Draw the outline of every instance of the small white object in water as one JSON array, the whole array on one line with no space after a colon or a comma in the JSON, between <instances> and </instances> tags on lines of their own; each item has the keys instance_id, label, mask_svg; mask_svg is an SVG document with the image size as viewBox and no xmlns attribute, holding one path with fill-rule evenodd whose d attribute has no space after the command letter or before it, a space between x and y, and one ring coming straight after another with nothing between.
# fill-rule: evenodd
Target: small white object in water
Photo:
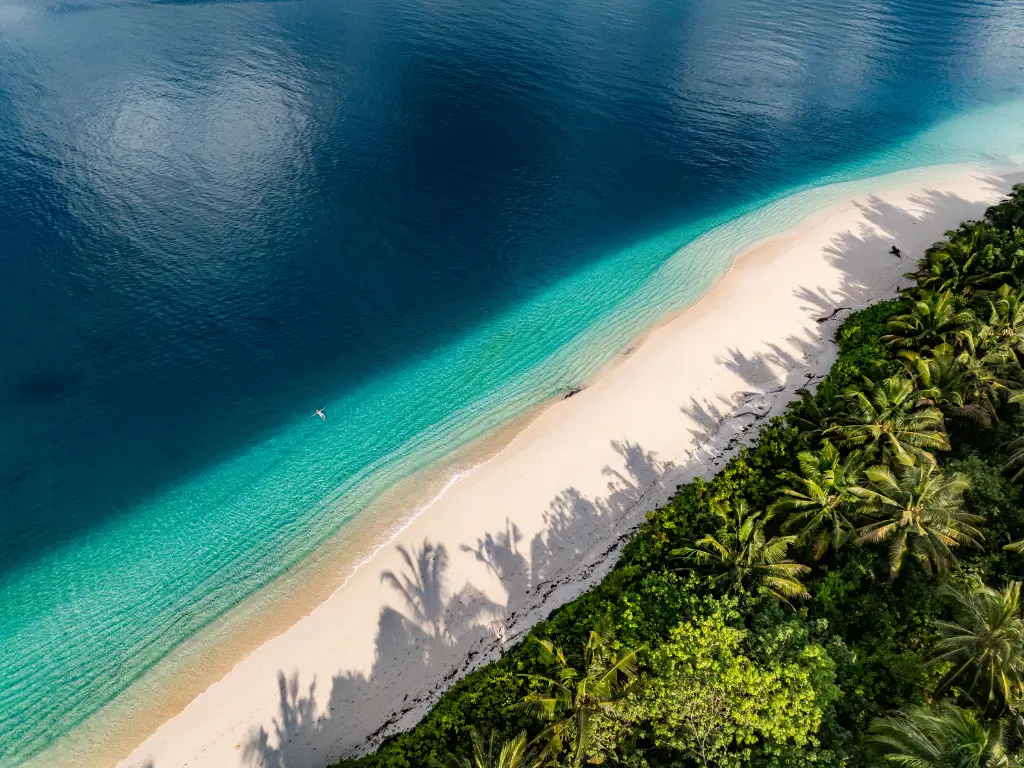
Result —
<instances>
[{"instance_id":1,"label":"small white object in water","mask_svg":"<svg viewBox=\"0 0 1024 768\"><path fill-rule=\"evenodd\" d=\"M326 421L326 417L324 413L326 407L319 409L318 408L312 416L318 416L324 421Z\"/></svg>"}]
</instances>

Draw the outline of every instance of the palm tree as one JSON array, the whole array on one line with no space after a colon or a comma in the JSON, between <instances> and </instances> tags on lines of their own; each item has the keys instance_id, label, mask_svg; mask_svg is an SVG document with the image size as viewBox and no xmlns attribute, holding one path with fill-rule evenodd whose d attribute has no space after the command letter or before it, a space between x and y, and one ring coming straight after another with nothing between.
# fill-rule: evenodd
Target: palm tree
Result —
<instances>
[{"instance_id":1,"label":"palm tree","mask_svg":"<svg viewBox=\"0 0 1024 768\"><path fill-rule=\"evenodd\" d=\"M527 741L526 733L522 732L512 739L498 746L495 742L495 736L493 731L486 742L476 729L472 728L470 732L472 757L458 757L450 754L444 762L434 761L434 765L440 768L531 768L539 764L532 761Z\"/></svg>"},{"instance_id":2,"label":"palm tree","mask_svg":"<svg viewBox=\"0 0 1024 768\"><path fill-rule=\"evenodd\" d=\"M927 292L919 299L912 303L909 312L892 318L889 323L890 333L882 337L883 341L894 347L920 349L960 339L965 331L974 325L975 318L971 312L957 309L956 300L948 290L939 293Z\"/></svg>"},{"instance_id":3,"label":"palm tree","mask_svg":"<svg viewBox=\"0 0 1024 768\"><path fill-rule=\"evenodd\" d=\"M999 354L1002 360L1011 360L1019 369L1024 358L1024 291L1012 290L1009 285L1003 284L995 292L994 296L987 299L989 310L987 326L990 332L988 342L988 347Z\"/></svg>"},{"instance_id":4,"label":"palm tree","mask_svg":"<svg viewBox=\"0 0 1024 768\"><path fill-rule=\"evenodd\" d=\"M951 667L939 683L936 694L945 693L955 682L961 682L979 705L990 709L1001 704L1014 711L1024 692L1024 619L1021 615L1020 582L1011 582L998 591L977 582L966 588L943 587L943 593L953 600L955 617L953 622L936 622L942 638L935 646L933 663L951 663Z\"/></svg>"},{"instance_id":5,"label":"palm tree","mask_svg":"<svg viewBox=\"0 0 1024 768\"><path fill-rule=\"evenodd\" d=\"M833 424L836 413L842 404L842 395L827 377L819 385L815 393L806 388L799 388L795 392L800 398L799 403L794 405L788 415L793 425L799 428L800 432L812 439L821 436L829 426Z\"/></svg>"},{"instance_id":6,"label":"palm tree","mask_svg":"<svg viewBox=\"0 0 1024 768\"><path fill-rule=\"evenodd\" d=\"M1009 230L1014 227L1024 228L1024 184L1018 184L1013 187L1011 196L997 204L990 207L985 213L985 219L1000 229Z\"/></svg>"},{"instance_id":7,"label":"palm tree","mask_svg":"<svg viewBox=\"0 0 1024 768\"><path fill-rule=\"evenodd\" d=\"M1004 471L1017 467L1024 464L1024 437L1019 437L1009 442L1006 447L1011 452L1003 466ZM1011 477L1011 482L1017 482L1024 473L1024 466ZM1011 397L1009 402L1024 403L1024 393Z\"/></svg>"},{"instance_id":8,"label":"palm tree","mask_svg":"<svg viewBox=\"0 0 1024 768\"><path fill-rule=\"evenodd\" d=\"M1003 466L1003 470L1009 470L1024 464L1024 437L1011 441L1007 446L1011 451L1010 455ZM1011 482L1017 482L1024 473L1024 467L1020 467L1011 478Z\"/></svg>"},{"instance_id":9,"label":"palm tree","mask_svg":"<svg viewBox=\"0 0 1024 768\"><path fill-rule=\"evenodd\" d=\"M1013 768L1020 763L1006 752L1002 723L989 728L979 723L974 713L944 702L932 708L914 706L892 716L873 720L868 740L882 755L885 762L905 768Z\"/></svg>"},{"instance_id":10,"label":"palm tree","mask_svg":"<svg viewBox=\"0 0 1024 768\"><path fill-rule=\"evenodd\" d=\"M918 390L911 379L900 376L892 376L879 383L865 381L865 391L852 388L847 391L847 409L839 416L839 423L825 431L837 435L845 446L862 449L869 458L893 459L903 464L911 464L916 456L925 456L934 463L934 458L928 450L949 450L950 446L945 432L942 412L934 404L935 391L929 390Z\"/></svg>"},{"instance_id":11,"label":"palm tree","mask_svg":"<svg viewBox=\"0 0 1024 768\"><path fill-rule=\"evenodd\" d=\"M843 457L830 441L824 440L821 449L815 452L805 451L798 454L799 474L788 471L780 472L780 478L796 486L783 488L781 492L782 497L771 506L770 512L782 511L791 513L782 526L783 530L798 528L800 540L811 542L814 559L820 559L830 546L837 551L850 537L854 528L848 513L855 498L848 489L856 484L863 459L857 451Z\"/></svg>"},{"instance_id":12,"label":"palm tree","mask_svg":"<svg viewBox=\"0 0 1024 768\"><path fill-rule=\"evenodd\" d=\"M1002 367L1002 357L990 352L980 359L972 348L956 352L949 344L941 344L924 354L911 350L901 350L899 354L902 363L924 389L934 394L937 403L943 412L952 418L968 420L984 427L990 427L999 421L997 410L1003 396L1011 397L1017 392L1017 385L1001 377L997 370Z\"/></svg>"},{"instance_id":13,"label":"palm tree","mask_svg":"<svg viewBox=\"0 0 1024 768\"><path fill-rule=\"evenodd\" d=\"M603 633L593 629L584 648L582 670L570 665L561 649L546 640L537 639L545 659L557 668L555 676L533 675L525 676L543 687L543 692L533 691L523 699L523 707L551 723L537 738L545 743L540 756L542 761L563 749L567 743L572 744L571 764L577 767L593 748L599 719L614 713L627 694L633 689L638 676L637 651L628 649L613 651Z\"/></svg>"},{"instance_id":14,"label":"palm tree","mask_svg":"<svg viewBox=\"0 0 1024 768\"><path fill-rule=\"evenodd\" d=\"M1004 280L1007 274L998 270L1002 263L998 232L985 222L967 222L957 230L946 232L948 240L932 246L918 263L918 271L906 275L916 279L921 289L932 291L958 291L962 294L969 294L974 288Z\"/></svg>"},{"instance_id":15,"label":"palm tree","mask_svg":"<svg viewBox=\"0 0 1024 768\"><path fill-rule=\"evenodd\" d=\"M970 487L966 477L958 473L945 476L930 463L922 463L899 467L897 476L888 466L875 466L865 471L867 485L850 488L851 493L865 501L865 513L877 519L857 529L857 544L889 542L890 577L895 578L900 571L905 554L909 551L927 572L946 573L953 558L951 549L961 545L978 547L982 535L974 526L981 518L963 510L963 493Z\"/></svg>"},{"instance_id":16,"label":"palm tree","mask_svg":"<svg viewBox=\"0 0 1024 768\"><path fill-rule=\"evenodd\" d=\"M764 528L770 517L750 510L745 500L741 499L735 503L732 515L724 503L714 502L711 509L724 523L721 535L706 535L692 545L673 550L672 554L713 573L712 582L727 589L762 588L778 600L786 603L788 598L805 598L810 596L797 576L810 571L808 567L786 558L788 547L797 542L797 537L791 535L767 538Z\"/></svg>"}]
</instances>

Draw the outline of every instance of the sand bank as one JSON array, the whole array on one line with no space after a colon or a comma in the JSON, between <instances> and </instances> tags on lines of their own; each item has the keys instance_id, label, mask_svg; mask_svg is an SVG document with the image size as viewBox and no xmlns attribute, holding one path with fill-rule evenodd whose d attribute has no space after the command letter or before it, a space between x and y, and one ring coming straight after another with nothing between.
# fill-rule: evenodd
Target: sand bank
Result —
<instances>
[{"instance_id":1,"label":"sand bank","mask_svg":"<svg viewBox=\"0 0 1024 768\"><path fill-rule=\"evenodd\" d=\"M312 613L256 650L136 748L120 766L174 768L178 766L316 768L375 746L384 736L413 725L440 693L462 674L492 658L556 606L583 592L609 569L624 536L681 484L697 475L710 476L769 416L779 413L797 389L819 379L834 361L833 331L849 311L893 294L924 248L962 220L977 217L1024 175L998 174L978 168L951 167L924 171L911 183L880 179L877 194L848 200L811 215L796 228L748 250L700 302L650 330L580 392L545 409L501 453L454 484ZM902 261L887 253L893 242L904 251Z\"/></svg>"}]
</instances>

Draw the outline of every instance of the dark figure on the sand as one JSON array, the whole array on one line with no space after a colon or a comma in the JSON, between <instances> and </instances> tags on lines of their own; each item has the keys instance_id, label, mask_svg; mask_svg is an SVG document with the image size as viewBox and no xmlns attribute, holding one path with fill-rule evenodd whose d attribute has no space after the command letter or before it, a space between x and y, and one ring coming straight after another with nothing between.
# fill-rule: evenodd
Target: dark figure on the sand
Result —
<instances>
[{"instance_id":1,"label":"dark figure on the sand","mask_svg":"<svg viewBox=\"0 0 1024 768\"><path fill-rule=\"evenodd\" d=\"M893 245L891 248L890 253L894 255L898 258L901 258L901 252L899 248L897 246Z\"/></svg>"}]
</instances>

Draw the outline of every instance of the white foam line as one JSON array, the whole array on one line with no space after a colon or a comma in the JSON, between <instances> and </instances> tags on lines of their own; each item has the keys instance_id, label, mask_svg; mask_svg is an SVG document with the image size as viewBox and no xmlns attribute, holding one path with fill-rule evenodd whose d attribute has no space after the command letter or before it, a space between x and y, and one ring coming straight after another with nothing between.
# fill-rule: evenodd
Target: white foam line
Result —
<instances>
[{"instance_id":1,"label":"white foam line","mask_svg":"<svg viewBox=\"0 0 1024 768\"><path fill-rule=\"evenodd\" d=\"M345 587L362 567L372 562L379 553L388 546L425 512L442 499L449 489L461 480L499 458L510 449L524 434L527 427L524 427L506 446L485 460L451 476L442 488L434 497L417 507L410 516L394 529L390 537L374 548L370 554L355 565L350 573L330 595L306 614L303 618L311 616L326 606L329 601ZM232 667L232 671L245 662L247 658L277 638L291 633L303 619L299 619L280 635L269 638L247 654ZM228 675L226 674L194 697L196 701L216 687ZM550 405L555 406L562 400L558 400Z\"/></svg>"}]
</instances>

